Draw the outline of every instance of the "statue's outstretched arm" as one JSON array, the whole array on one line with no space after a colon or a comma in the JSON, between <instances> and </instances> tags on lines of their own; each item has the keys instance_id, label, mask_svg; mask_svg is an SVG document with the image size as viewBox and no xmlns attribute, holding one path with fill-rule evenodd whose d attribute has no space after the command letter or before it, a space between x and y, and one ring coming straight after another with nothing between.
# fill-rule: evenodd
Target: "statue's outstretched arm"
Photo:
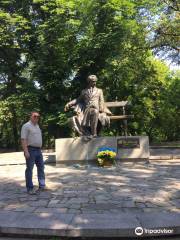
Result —
<instances>
[{"instance_id":1,"label":"statue's outstretched arm","mask_svg":"<svg viewBox=\"0 0 180 240\"><path fill-rule=\"evenodd\" d=\"M65 113L67 111L73 106L77 104L77 99L75 99L71 101L66 104L64 109Z\"/></svg>"},{"instance_id":2,"label":"statue's outstretched arm","mask_svg":"<svg viewBox=\"0 0 180 240\"><path fill-rule=\"evenodd\" d=\"M71 101L66 104L64 110L65 112L69 110L72 106L77 105L82 99L82 93L78 98Z\"/></svg>"}]
</instances>

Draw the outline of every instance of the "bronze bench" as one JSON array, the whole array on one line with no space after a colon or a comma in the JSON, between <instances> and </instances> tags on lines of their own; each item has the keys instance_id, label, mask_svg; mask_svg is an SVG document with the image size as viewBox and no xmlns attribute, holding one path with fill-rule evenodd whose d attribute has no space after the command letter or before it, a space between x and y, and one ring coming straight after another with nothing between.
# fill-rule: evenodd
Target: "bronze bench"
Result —
<instances>
[{"instance_id":1,"label":"bronze bench","mask_svg":"<svg viewBox=\"0 0 180 240\"><path fill-rule=\"evenodd\" d=\"M110 120L123 120L124 126L124 133L126 137L127 135L128 129L127 124L127 120L130 119L134 118L134 115L127 115L126 112L127 105L128 106L131 104L127 101L116 101L114 102L105 102L106 107L109 108L114 108L121 107L122 109L122 114L120 115L113 115L109 116L110 118Z\"/></svg>"}]
</instances>

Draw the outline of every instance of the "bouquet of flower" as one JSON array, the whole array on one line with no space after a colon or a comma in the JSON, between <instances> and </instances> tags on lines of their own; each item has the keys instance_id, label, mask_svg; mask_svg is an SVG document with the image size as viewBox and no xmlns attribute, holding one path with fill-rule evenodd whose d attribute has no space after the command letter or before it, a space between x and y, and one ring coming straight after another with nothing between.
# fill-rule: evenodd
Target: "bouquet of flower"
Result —
<instances>
[{"instance_id":1,"label":"bouquet of flower","mask_svg":"<svg viewBox=\"0 0 180 240\"><path fill-rule=\"evenodd\" d=\"M104 163L115 164L116 150L114 148L106 147L102 147L98 149L97 158L98 163L101 167L102 166L106 164Z\"/></svg>"}]
</instances>

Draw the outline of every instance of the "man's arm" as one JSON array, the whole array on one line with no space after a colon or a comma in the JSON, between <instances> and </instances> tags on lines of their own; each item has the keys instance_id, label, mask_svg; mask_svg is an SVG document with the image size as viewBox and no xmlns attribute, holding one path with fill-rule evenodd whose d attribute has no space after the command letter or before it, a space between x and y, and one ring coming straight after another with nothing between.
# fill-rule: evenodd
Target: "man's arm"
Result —
<instances>
[{"instance_id":1,"label":"man's arm","mask_svg":"<svg viewBox=\"0 0 180 240\"><path fill-rule=\"evenodd\" d=\"M26 159L28 159L30 156L28 149L27 136L28 138L28 129L26 125L23 125L21 131L21 142L24 153Z\"/></svg>"},{"instance_id":2,"label":"man's arm","mask_svg":"<svg viewBox=\"0 0 180 240\"><path fill-rule=\"evenodd\" d=\"M25 139L21 139L21 142L24 153L25 157L28 159L30 156L28 149L27 145L28 147L27 142L27 140Z\"/></svg>"}]
</instances>

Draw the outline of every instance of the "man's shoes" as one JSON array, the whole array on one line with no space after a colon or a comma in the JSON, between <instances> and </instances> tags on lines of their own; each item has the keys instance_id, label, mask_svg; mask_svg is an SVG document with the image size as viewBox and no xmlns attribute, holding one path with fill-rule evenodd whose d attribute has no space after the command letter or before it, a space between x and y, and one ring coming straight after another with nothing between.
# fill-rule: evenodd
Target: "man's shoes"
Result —
<instances>
[{"instance_id":1,"label":"man's shoes","mask_svg":"<svg viewBox=\"0 0 180 240\"><path fill-rule=\"evenodd\" d=\"M35 189L31 189L26 192L30 195L36 195L37 193Z\"/></svg>"},{"instance_id":2,"label":"man's shoes","mask_svg":"<svg viewBox=\"0 0 180 240\"><path fill-rule=\"evenodd\" d=\"M38 190L38 192L42 192L47 191L50 189L46 186L42 186L44 187L39 187Z\"/></svg>"}]
</instances>

